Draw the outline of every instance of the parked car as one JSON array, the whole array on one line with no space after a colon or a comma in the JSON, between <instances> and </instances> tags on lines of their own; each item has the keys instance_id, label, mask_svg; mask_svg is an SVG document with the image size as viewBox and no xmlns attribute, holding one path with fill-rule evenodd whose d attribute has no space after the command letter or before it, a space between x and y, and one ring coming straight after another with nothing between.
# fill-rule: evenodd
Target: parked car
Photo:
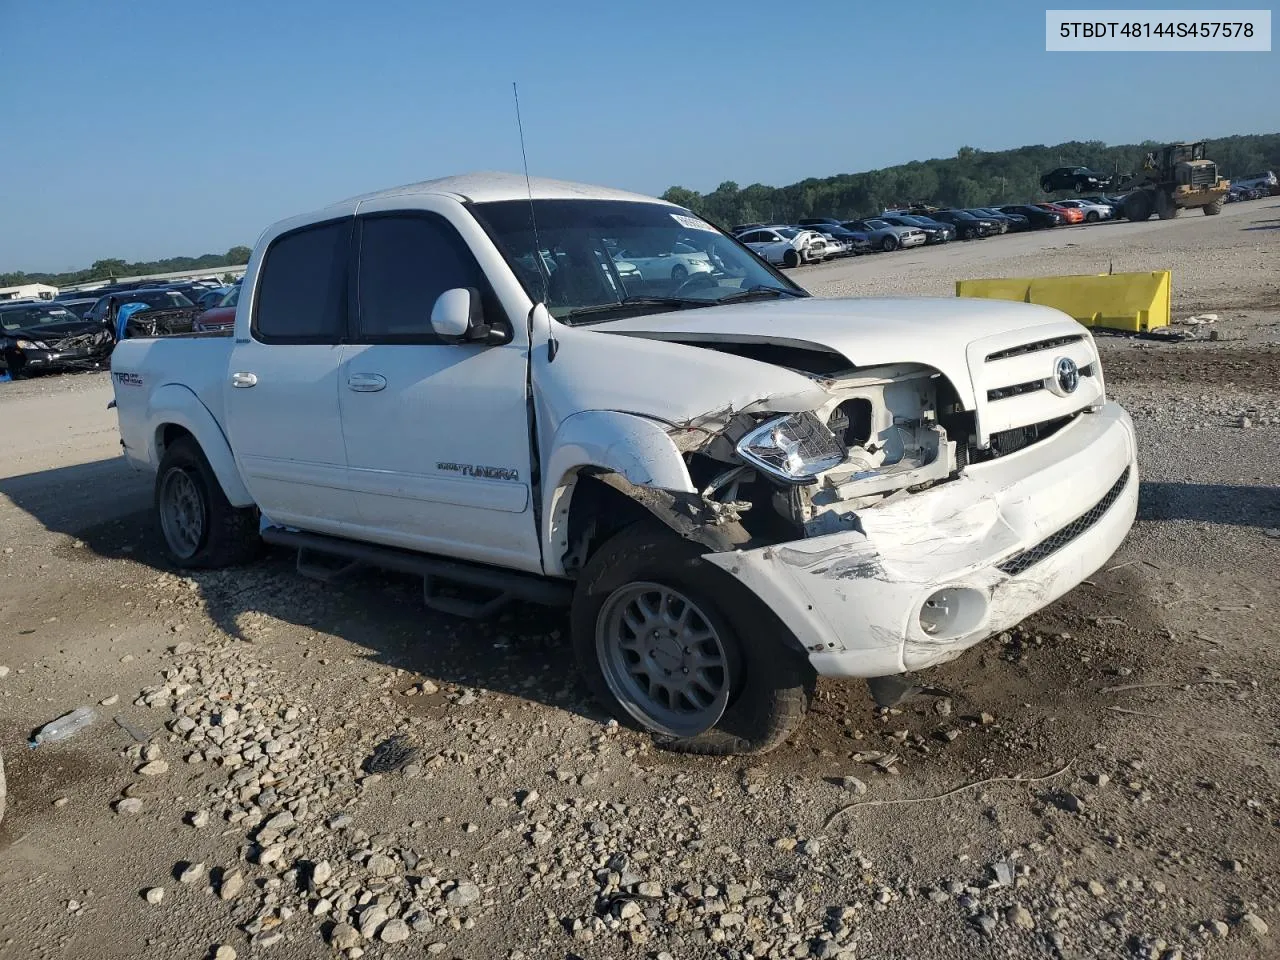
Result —
<instances>
[{"instance_id":1,"label":"parked car","mask_svg":"<svg viewBox=\"0 0 1280 960\"><path fill-rule=\"evenodd\" d=\"M193 319L198 311L194 304L181 293L165 288L143 288L121 291L101 297L84 317L115 333L117 315L120 307L132 303L143 303L148 308L130 318L130 326L125 335L145 336L191 332Z\"/></svg>"},{"instance_id":2,"label":"parked car","mask_svg":"<svg viewBox=\"0 0 1280 960\"><path fill-rule=\"evenodd\" d=\"M1051 228L1065 223L1065 219L1062 214L1033 205L1010 205L999 208L1001 212L1010 213L1015 213L1027 219L1026 229L1034 229Z\"/></svg>"},{"instance_id":3,"label":"parked car","mask_svg":"<svg viewBox=\"0 0 1280 960\"><path fill-rule=\"evenodd\" d=\"M843 244L845 249L845 255L859 255L872 252L872 245L870 235L865 232L849 230L838 224L825 223L811 228L822 234L828 241L829 246L833 240Z\"/></svg>"},{"instance_id":4,"label":"parked car","mask_svg":"<svg viewBox=\"0 0 1280 960\"><path fill-rule=\"evenodd\" d=\"M1040 181L1041 188L1046 192L1070 190L1080 194L1088 190L1105 189L1113 184L1113 175L1095 171L1083 166L1072 167L1059 167L1043 175Z\"/></svg>"},{"instance_id":5,"label":"parked car","mask_svg":"<svg viewBox=\"0 0 1280 960\"><path fill-rule=\"evenodd\" d=\"M825 225L840 226L842 221L836 218L803 218L797 221L797 224L804 227L820 227Z\"/></svg>"},{"instance_id":6,"label":"parked car","mask_svg":"<svg viewBox=\"0 0 1280 960\"><path fill-rule=\"evenodd\" d=\"M1078 210L1083 214L1085 222L1095 222L1112 219L1115 214L1114 208L1109 204L1091 202L1083 199L1068 199L1054 202L1058 206Z\"/></svg>"},{"instance_id":7,"label":"parked car","mask_svg":"<svg viewBox=\"0 0 1280 960\"><path fill-rule=\"evenodd\" d=\"M956 228L958 239L967 240L985 238L999 233L995 221L988 218L979 218L962 210L941 210L929 214L930 218L940 222L947 222Z\"/></svg>"},{"instance_id":8,"label":"parked car","mask_svg":"<svg viewBox=\"0 0 1280 960\"><path fill-rule=\"evenodd\" d=\"M1275 173L1271 171L1266 171L1261 173L1251 174L1231 180L1232 186L1250 190L1262 189L1262 196L1270 196L1273 188L1277 186L1279 182Z\"/></svg>"},{"instance_id":9,"label":"parked car","mask_svg":"<svg viewBox=\"0 0 1280 960\"><path fill-rule=\"evenodd\" d=\"M222 286L207 290L200 294L194 300L195 305L202 310L208 310L217 306L234 287L228 286Z\"/></svg>"},{"instance_id":10,"label":"parked car","mask_svg":"<svg viewBox=\"0 0 1280 960\"><path fill-rule=\"evenodd\" d=\"M680 282L697 273L711 273L714 269L706 253L676 241L669 251L648 250L644 254L623 248L617 250L612 257L616 261L625 261L633 266L642 280L669 280Z\"/></svg>"},{"instance_id":11,"label":"parked car","mask_svg":"<svg viewBox=\"0 0 1280 960\"><path fill-rule=\"evenodd\" d=\"M1002 235L1006 233L1011 229L1014 222L1011 217L1003 214L993 214L984 209L978 208L967 208L962 212L966 212L979 219L991 220L995 225L997 233Z\"/></svg>"},{"instance_id":12,"label":"parked car","mask_svg":"<svg viewBox=\"0 0 1280 960\"><path fill-rule=\"evenodd\" d=\"M933 220L927 217L908 214L887 214L876 218L891 224L899 226L919 229L924 232L927 244L935 244L948 242L956 237L956 231L953 225Z\"/></svg>"},{"instance_id":13,"label":"parked car","mask_svg":"<svg viewBox=\"0 0 1280 960\"><path fill-rule=\"evenodd\" d=\"M763 223L748 223L746 224L742 224L732 227L730 232L734 235L750 230L761 229L767 226Z\"/></svg>"},{"instance_id":14,"label":"parked car","mask_svg":"<svg viewBox=\"0 0 1280 960\"><path fill-rule=\"evenodd\" d=\"M252 558L262 541L306 552L299 571L333 578L319 556L424 575L426 603L452 615L488 616L516 597L569 607L570 638L584 678L603 706L671 748L718 755L765 751L785 741L802 719L816 676L884 676L943 663L1044 608L1107 562L1135 520L1139 482L1131 420L1107 395L1091 333L1057 309L992 299L817 299L686 209L621 191L492 173L417 184L342 202L267 228L254 251L232 337L126 340L115 348L112 382L125 458L155 476L154 508L166 561L179 568L222 567ZM727 267L684 296L632 298L614 284L603 231L623 247L662 248L680 230L699 230ZM533 263L547 248L566 275L551 282ZM470 596L439 592L442 583L468 585Z\"/></svg>"},{"instance_id":15,"label":"parked car","mask_svg":"<svg viewBox=\"0 0 1280 960\"><path fill-rule=\"evenodd\" d=\"M196 333L230 333L233 327L241 287L237 286L231 288L223 297L216 306L210 308L197 315L193 321L192 330Z\"/></svg>"},{"instance_id":16,"label":"parked car","mask_svg":"<svg viewBox=\"0 0 1280 960\"><path fill-rule=\"evenodd\" d=\"M1029 225L1027 218L1020 214L1006 212L997 207L986 207L984 208L973 208L969 211L980 218L984 216L1003 221L1007 226L1007 231L1019 231L1027 229Z\"/></svg>"},{"instance_id":17,"label":"parked car","mask_svg":"<svg viewBox=\"0 0 1280 960\"><path fill-rule=\"evenodd\" d=\"M819 262L826 257L826 244L821 235L811 230L785 226L775 226L751 230L739 235L737 239L769 263L793 268L805 263Z\"/></svg>"},{"instance_id":18,"label":"parked car","mask_svg":"<svg viewBox=\"0 0 1280 960\"><path fill-rule=\"evenodd\" d=\"M1060 214L1067 225L1076 224L1084 222L1085 215L1083 210L1062 206L1056 203L1043 202L1035 204L1043 209L1049 210Z\"/></svg>"},{"instance_id":19,"label":"parked car","mask_svg":"<svg viewBox=\"0 0 1280 960\"><path fill-rule=\"evenodd\" d=\"M926 244L927 237L921 228L900 226L878 218L865 219L845 222L843 226L847 229L866 233L870 238L873 247L885 252Z\"/></svg>"},{"instance_id":20,"label":"parked car","mask_svg":"<svg viewBox=\"0 0 1280 960\"><path fill-rule=\"evenodd\" d=\"M93 297L91 298L82 298L59 300L53 301L70 311L79 318L83 319L99 298Z\"/></svg>"},{"instance_id":21,"label":"parked car","mask_svg":"<svg viewBox=\"0 0 1280 960\"><path fill-rule=\"evenodd\" d=\"M53 301L0 302L0 364L13 380L38 372L95 367L105 363L111 352L113 340L100 324L80 318L61 304Z\"/></svg>"}]
</instances>

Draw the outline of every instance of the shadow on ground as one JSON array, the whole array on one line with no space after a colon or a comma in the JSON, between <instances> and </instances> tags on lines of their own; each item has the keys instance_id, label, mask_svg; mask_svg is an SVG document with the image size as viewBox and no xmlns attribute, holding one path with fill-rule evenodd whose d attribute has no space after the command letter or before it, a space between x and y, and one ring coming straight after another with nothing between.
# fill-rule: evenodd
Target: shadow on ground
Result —
<instances>
[{"instance_id":1,"label":"shadow on ground","mask_svg":"<svg viewBox=\"0 0 1280 960\"><path fill-rule=\"evenodd\" d=\"M1263 529L1280 527L1280 488L1271 486L1208 484L1185 482L1145 482L1141 483L1138 516L1140 520L1194 522L1257 527Z\"/></svg>"}]
</instances>

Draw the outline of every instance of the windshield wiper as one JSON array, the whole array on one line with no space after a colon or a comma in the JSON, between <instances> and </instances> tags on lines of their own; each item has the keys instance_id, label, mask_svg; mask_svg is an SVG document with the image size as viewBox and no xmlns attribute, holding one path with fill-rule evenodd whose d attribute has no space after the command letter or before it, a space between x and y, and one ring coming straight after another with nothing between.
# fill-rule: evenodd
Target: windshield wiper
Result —
<instances>
[{"instance_id":1,"label":"windshield wiper","mask_svg":"<svg viewBox=\"0 0 1280 960\"><path fill-rule=\"evenodd\" d=\"M636 307L641 308L650 306L684 308L713 306L717 301L693 298L641 296L629 296L617 301L575 308L558 318L562 321L570 321L576 318L588 315L607 312L620 309L624 310Z\"/></svg>"},{"instance_id":2,"label":"windshield wiper","mask_svg":"<svg viewBox=\"0 0 1280 960\"><path fill-rule=\"evenodd\" d=\"M806 294L784 288L765 285L757 285L714 301L713 304L722 304L732 302L738 302L770 296L786 296L796 298L803 298Z\"/></svg>"}]
</instances>

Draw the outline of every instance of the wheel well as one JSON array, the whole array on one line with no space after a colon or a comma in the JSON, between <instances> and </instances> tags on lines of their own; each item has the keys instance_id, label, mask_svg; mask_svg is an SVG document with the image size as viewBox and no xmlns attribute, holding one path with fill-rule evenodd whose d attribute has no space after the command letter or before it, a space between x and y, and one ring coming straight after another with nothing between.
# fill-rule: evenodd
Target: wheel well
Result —
<instances>
[{"instance_id":1,"label":"wheel well","mask_svg":"<svg viewBox=\"0 0 1280 960\"><path fill-rule=\"evenodd\" d=\"M564 568L567 573L575 575L599 546L620 530L638 521L651 518L652 514L640 504L592 473L583 471L576 474L571 495L568 520L564 528Z\"/></svg>"},{"instance_id":2,"label":"wheel well","mask_svg":"<svg viewBox=\"0 0 1280 960\"><path fill-rule=\"evenodd\" d=\"M158 457L163 455L166 449L178 440L188 436L194 440L193 434L183 426L172 423L167 423L160 426L157 430L156 445Z\"/></svg>"}]
</instances>

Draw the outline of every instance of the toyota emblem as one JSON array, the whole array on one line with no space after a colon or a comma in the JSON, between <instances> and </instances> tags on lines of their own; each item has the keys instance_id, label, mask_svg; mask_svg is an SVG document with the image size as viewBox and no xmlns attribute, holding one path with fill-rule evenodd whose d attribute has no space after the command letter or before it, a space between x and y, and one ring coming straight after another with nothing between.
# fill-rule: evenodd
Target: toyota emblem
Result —
<instances>
[{"instance_id":1,"label":"toyota emblem","mask_svg":"<svg viewBox=\"0 0 1280 960\"><path fill-rule=\"evenodd\" d=\"M1076 363L1070 357L1060 357L1055 361L1054 374L1049 384L1053 392L1064 397L1073 393L1079 385L1080 374Z\"/></svg>"}]
</instances>

